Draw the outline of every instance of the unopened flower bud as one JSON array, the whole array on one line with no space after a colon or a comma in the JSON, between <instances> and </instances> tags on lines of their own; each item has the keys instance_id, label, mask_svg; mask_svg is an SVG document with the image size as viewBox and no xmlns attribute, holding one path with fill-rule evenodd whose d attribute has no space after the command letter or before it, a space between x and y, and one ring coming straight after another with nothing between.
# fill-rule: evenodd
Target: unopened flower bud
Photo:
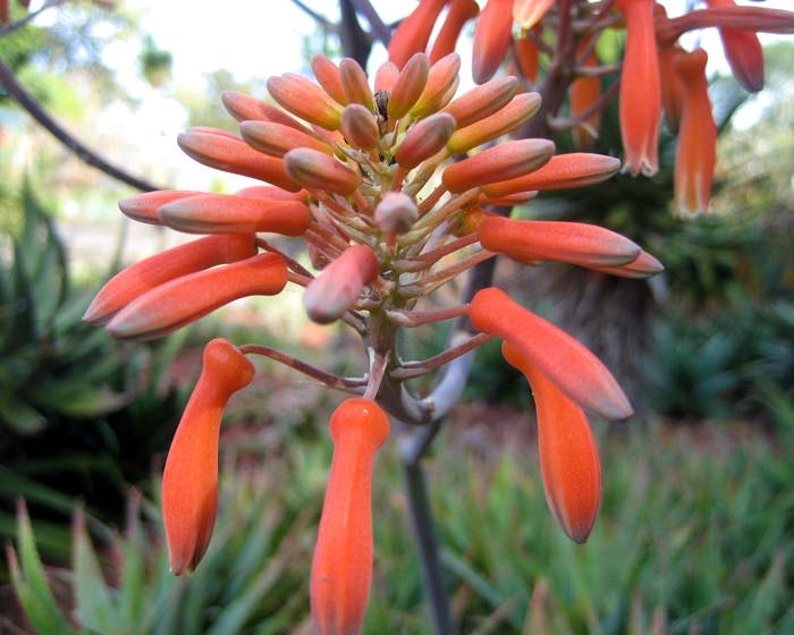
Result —
<instances>
[{"instance_id":1,"label":"unopened flower bud","mask_svg":"<svg viewBox=\"0 0 794 635\"><path fill-rule=\"evenodd\" d=\"M428 58L424 53L417 53L410 58L401 71L391 91L387 110L389 118L395 120L402 118L414 105L424 90L427 82L430 66Z\"/></svg>"},{"instance_id":2,"label":"unopened flower bud","mask_svg":"<svg viewBox=\"0 0 794 635\"><path fill-rule=\"evenodd\" d=\"M350 58L343 58L339 64L340 79L343 90L348 103L355 103L363 105L371 111L374 110L373 94L369 86L365 72L357 62Z\"/></svg>"},{"instance_id":3,"label":"unopened flower bud","mask_svg":"<svg viewBox=\"0 0 794 635\"><path fill-rule=\"evenodd\" d=\"M515 95L518 89L518 80L512 76L506 76L491 80L483 85L475 87L454 100L445 107L443 111L453 116L459 129L462 129L498 111L508 103Z\"/></svg>"},{"instance_id":4,"label":"unopened flower bud","mask_svg":"<svg viewBox=\"0 0 794 635\"><path fill-rule=\"evenodd\" d=\"M451 101L459 82L460 56L456 53L451 53L432 65L429 70L427 82L424 90L410 111L415 117L423 117L440 110Z\"/></svg>"},{"instance_id":5,"label":"unopened flower bud","mask_svg":"<svg viewBox=\"0 0 794 635\"><path fill-rule=\"evenodd\" d=\"M357 103L353 103L345 107L342 114L341 126L341 130L346 140L354 147L360 149L369 149L377 146L380 139L380 133L377 121L371 111L363 105Z\"/></svg>"},{"instance_id":6,"label":"unopened flower bud","mask_svg":"<svg viewBox=\"0 0 794 635\"><path fill-rule=\"evenodd\" d=\"M401 192L388 192L381 200L374 211L374 219L381 231L399 234L404 233L411 229L419 215L419 210L413 198Z\"/></svg>"},{"instance_id":7,"label":"unopened flower bud","mask_svg":"<svg viewBox=\"0 0 794 635\"><path fill-rule=\"evenodd\" d=\"M419 121L411 127L395 153L394 157L398 164L409 171L427 159L444 149L454 132L456 127L455 119L450 115L445 113L437 113Z\"/></svg>"},{"instance_id":8,"label":"unopened flower bud","mask_svg":"<svg viewBox=\"0 0 794 635\"><path fill-rule=\"evenodd\" d=\"M497 145L447 167L442 175L442 181L450 192L457 193L497 181L518 177L535 171L548 161L555 151L554 142L544 139L521 139Z\"/></svg>"},{"instance_id":9,"label":"unopened flower bud","mask_svg":"<svg viewBox=\"0 0 794 635\"><path fill-rule=\"evenodd\" d=\"M340 124L342 106L332 99L321 87L300 75L292 73L287 73L279 77L270 77L267 82L268 91L273 99L289 112L306 121L317 125L328 130L337 130Z\"/></svg>"},{"instance_id":10,"label":"unopened flower bud","mask_svg":"<svg viewBox=\"0 0 794 635\"><path fill-rule=\"evenodd\" d=\"M241 135L248 145L259 151L271 156L280 158L290 150L299 147L306 147L331 154L334 150L331 146L307 131L269 121L245 121L240 124Z\"/></svg>"},{"instance_id":11,"label":"unopened flower bud","mask_svg":"<svg viewBox=\"0 0 794 635\"><path fill-rule=\"evenodd\" d=\"M364 287L373 282L379 273L379 262L377 256L370 248L363 245L353 245L345 250L339 257L325 267L321 273L308 285L304 294L304 306L310 319L315 322L325 324L335 321L354 306L360 297Z\"/></svg>"},{"instance_id":12,"label":"unopened flower bud","mask_svg":"<svg viewBox=\"0 0 794 635\"><path fill-rule=\"evenodd\" d=\"M287 174L299 184L307 188L328 191L345 196L350 195L360 185L361 177L358 172L348 167L334 157L319 151L308 148L296 148L287 153L284 157Z\"/></svg>"},{"instance_id":13,"label":"unopened flower bud","mask_svg":"<svg viewBox=\"0 0 794 635\"><path fill-rule=\"evenodd\" d=\"M512 26L513 18L512 11L514 0L489 0L482 9L476 24L473 41L472 72L475 83L482 84L493 76L505 58L512 41Z\"/></svg>"}]
</instances>

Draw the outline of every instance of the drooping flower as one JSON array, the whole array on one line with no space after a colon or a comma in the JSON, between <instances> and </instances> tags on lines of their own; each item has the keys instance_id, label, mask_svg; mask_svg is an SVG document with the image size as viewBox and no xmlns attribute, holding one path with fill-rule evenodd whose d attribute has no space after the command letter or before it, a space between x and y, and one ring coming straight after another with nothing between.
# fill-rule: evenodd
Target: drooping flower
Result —
<instances>
[{"instance_id":1,"label":"drooping flower","mask_svg":"<svg viewBox=\"0 0 794 635\"><path fill-rule=\"evenodd\" d=\"M502 352L505 360L524 374L531 386L537 413L538 443L544 492L551 511L568 536L577 543L584 543L590 534L596 519L601 500L601 470L598 450L587 417L582 408L568 397L515 346L506 341L502 345Z\"/></svg>"},{"instance_id":2,"label":"drooping flower","mask_svg":"<svg viewBox=\"0 0 794 635\"><path fill-rule=\"evenodd\" d=\"M621 132L625 154L624 169L632 175L642 174L652 177L658 170L658 139L661 103L659 68L654 21L654 0L616 0L616 5L624 14L626 21L626 44L620 83L619 110Z\"/></svg>"},{"instance_id":3,"label":"drooping flower","mask_svg":"<svg viewBox=\"0 0 794 635\"><path fill-rule=\"evenodd\" d=\"M472 72L475 83L481 84L491 79L504 60L511 46L513 17L512 9L514 0L488 0L481 11L475 27L473 43L472 60Z\"/></svg>"},{"instance_id":4,"label":"drooping flower","mask_svg":"<svg viewBox=\"0 0 794 635\"><path fill-rule=\"evenodd\" d=\"M764 88L764 56L761 44L756 33L750 30L724 27L719 29L725 55L735 79L749 92L758 92ZM730 7L735 6L734 0L707 0L708 7Z\"/></svg>"},{"instance_id":5,"label":"drooping flower","mask_svg":"<svg viewBox=\"0 0 794 635\"><path fill-rule=\"evenodd\" d=\"M310 590L312 617L320 635L344 635L358 633L362 625L371 587L373 552L371 487L373 467L376 453L389 436L389 424L387 415L374 401L362 398L350 398L339 405L332 415L329 428L334 444L334 451L312 565Z\"/></svg>"},{"instance_id":6,"label":"drooping flower","mask_svg":"<svg viewBox=\"0 0 794 635\"><path fill-rule=\"evenodd\" d=\"M708 54L702 49L697 49L690 53L682 52L674 59L674 69L684 88L674 178L675 202L675 211L680 216L689 217L708 212L716 158L717 131L708 94L708 88L705 72Z\"/></svg>"},{"instance_id":7,"label":"drooping flower","mask_svg":"<svg viewBox=\"0 0 794 635\"><path fill-rule=\"evenodd\" d=\"M215 521L217 502L219 430L224 409L233 394L250 383L255 373L253 364L226 339L214 339L204 347L202 371L178 426L169 451L163 476L162 507L169 552L170 570L176 575L192 571L203 557L209 544Z\"/></svg>"}]
</instances>

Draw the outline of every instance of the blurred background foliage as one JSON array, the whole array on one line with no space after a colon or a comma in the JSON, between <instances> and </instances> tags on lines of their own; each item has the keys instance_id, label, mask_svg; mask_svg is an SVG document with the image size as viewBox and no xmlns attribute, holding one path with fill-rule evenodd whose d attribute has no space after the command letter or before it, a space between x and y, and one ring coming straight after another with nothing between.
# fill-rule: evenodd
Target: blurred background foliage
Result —
<instances>
[{"instance_id":1,"label":"blurred background foliage","mask_svg":"<svg viewBox=\"0 0 794 635\"><path fill-rule=\"evenodd\" d=\"M453 608L464 633L784 633L794 631L794 542L791 452L794 448L794 162L793 45L785 43L767 47L767 90L750 100L729 78L715 77L711 86L721 134L713 216L683 221L671 216L673 139L663 139L663 170L654 179L615 178L597 187L544 195L516 215L596 221L628 235L664 261L666 272L650 282L625 281L560 266L517 274L508 261L500 262L498 278L598 352L627 386L641 416L629 424L597 428L604 448L605 496L600 523L583 549L566 543L549 516L540 489L527 385L489 345L481 349L466 399L444 432L430 466ZM218 535L197 575L183 580L169 577L159 528L156 476L193 375L179 369L196 359L193 342L231 329L240 341L261 340L257 325L270 319L270 310L247 306L231 325L210 320L195 339L188 334L153 345L120 344L79 321L86 304L103 280L142 248L155 252L165 239L155 231L140 237L118 219L115 201L134 192L83 163L46 133L0 89L0 491L0 535L16 542L0 572L0 631L151 633L280 633L305 625L308 566L330 450L322 425L331 406L325 397L308 399L302 380L268 365L264 384L237 400L226 429L224 485ZM165 186L179 185L187 159L175 164L156 142L142 144L132 118L145 92L182 105L176 124L232 127L217 95L226 88L263 95L265 77L240 78L226 69L208 69L203 90L181 86L171 72L172 55L140 27L139 16L123 7L96 2L63 2L44 19L0 35L0 59L32 96L70 132L132 171ZM378 523L376 581L367 632L424 633L427 626L395 459L385 454L377 497L389 521ZM140 42L135 89L105 53L118 40ZM299 346L314 357L318 346L332 346L338 363L345 364L345 339L307 329ZM594 150L614 154L620 148L616 112L612 108ZM339 49L325 24L306 43L306 54ZM93 231L103 238L102 264L85 266L90 254L80 241ZM430 332L417 350L436 351L442 336ZM559 135L560 152L572 148L569 137ZM234 186L212 180L205 187L222 190Z\"/></svg>"}]
</instances>

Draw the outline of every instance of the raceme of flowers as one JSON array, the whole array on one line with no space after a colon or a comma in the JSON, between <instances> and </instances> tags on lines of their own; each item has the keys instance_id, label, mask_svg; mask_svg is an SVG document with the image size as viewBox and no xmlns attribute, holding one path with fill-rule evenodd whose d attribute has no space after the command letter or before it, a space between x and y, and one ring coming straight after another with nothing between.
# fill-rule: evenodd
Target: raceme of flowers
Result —
<instances>
[{"instance_id":1,"label":"raceme of flowers","mask_svg":"<svg viewBox=\"0 0 794 635\"><path fill-rule=\"evenodd\" d=\"M617 95L625 161L622 169L632 175L652 176L659 170L658 145L662 114L671 132L679 136L676 155L674 212L683 217L709 212L716 157L716 127L706 89L705 50L686 52L679 43L680 35L696 29L718 27L725 55L736 80L749 92L759 92L764 86L764 55L756 32L794 33L794 13L757 6L736 6L734 0L705 0L706 6L669 19L662 3L651 0L487 0L481 10L473 0L420 0L418 8L399 25L390 45L390 59L400 64L418 50L428 50L432 60L454 49L463 25L462 16L476 17L472 56L473 79L478 85L489 80L502 69L519 78L526 87L543 89L546 114L556 129L569 128L578 148L588 149L598 134L601 110ZM617 29L626 32L622 67L600 62L598 56L599 38L611 36ZM621 71L616 91L602 88L605 79ZM686 62L678 60L694 53Z\"/></svg>"},{"instance_id":2,"label":"raceme of flowers","mask_svg":"<svg viewBox=\"0 0 794 635\"><path fill-rule=\"evenodd\" d=\"M550 509L566 533L578 543L587 540L600 505L601 475L597 450L585 411L612 419L626 419L633 412L625 395L606 367L580 343L494 286L479 290L470 301L443 305L441 294L430 304L421 301L463 273L498 254L529 265L556 260L627 278L649 277L662 269L658 261L629 239L596 225L556 221L515 220L488 210L528 201L540 190L584 186L608 178L621 168L618 159L584 152L556 155L554 143L545 139L500 140L526 123L541 107L537 93L522 92L516 77L495 77L457 97L460 58L451 52L432 63L425 53L415 53L401 65L388 61L376 72L372 89L362 68L350 58L336 63L320 55L311 60L316 82L294 73L270 78L267 88L275 104L234 92L224 93L222 102L239 124L239 135L211 128L193 128L179 136L178 144L192 158L209 167L254 178L260 182L231 195L174 190L145 193L120 202L121 211L134 219L197 235L193 240L132 265L105 283L84 316L121 339L142 340L164 336L241 297L278 295L288 286L301 289L308 318L322 324L341 321L361 336L368 359L361 377L340 377L268 347L214 339L206 345L201 373L173 439L163 476L162 503L172 571L178 575L196 568L210 541L217 507L218 439L223 409L233 394L250 383L255 373L250 356L267 355L351 395L333 412L330 424L334 452L312 567L310 590L312 615L321 633L356 633L362 624L372 576L371 481L376 452L389 438L389 415L411 425L427 425L445 411L431 396L416 399L405 386L406 380L437 371L491 339L501 339L505 359L525 374L536 398L543 482ZM399 332L451 318L463 325L449 350L425 360L403 360L396 347ZM279 249L278 235L302 238L311 264L302 263Z\"/></svg>"}]
</instances>

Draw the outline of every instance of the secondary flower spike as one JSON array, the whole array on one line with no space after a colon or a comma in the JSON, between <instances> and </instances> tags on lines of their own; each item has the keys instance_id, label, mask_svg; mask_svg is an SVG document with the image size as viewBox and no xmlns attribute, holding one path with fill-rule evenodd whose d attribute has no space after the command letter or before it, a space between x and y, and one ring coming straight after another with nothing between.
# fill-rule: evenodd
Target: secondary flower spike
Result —
<instances>
[{"instance_id":1,"label":"secondary flower spike","mask_svg":"<svg viewBox=\"0 0 794 635\"><path fill-rule=\"evenodd\" d=\"M169 552L170 570L176 575L192 571L202 558L209 544L216 517L218 477L218 444L221 419L228 400L236 392L250 383L256 373L253 364L227 340L218 338L209 342L204 349L202 371L180 421L169 451L163 475L162 506Z\"/></svg>"},{"instance_id":2,"label":"secondary flower spike","mask_svg":"<svg viewBox=\"0 0 794 635\"><path fill-rule=\"evenodd\" d=\"M371 491L373 467L376 453L389 436L389 422L386 413L373 401L362 398L349 398L333 412L330 423L330 433L334 443L334 451L312 565L310 590L312 615L319 635L342 635L359 633L363 621L371 586L373 551Z\"/></svg>"}]
</instances>

